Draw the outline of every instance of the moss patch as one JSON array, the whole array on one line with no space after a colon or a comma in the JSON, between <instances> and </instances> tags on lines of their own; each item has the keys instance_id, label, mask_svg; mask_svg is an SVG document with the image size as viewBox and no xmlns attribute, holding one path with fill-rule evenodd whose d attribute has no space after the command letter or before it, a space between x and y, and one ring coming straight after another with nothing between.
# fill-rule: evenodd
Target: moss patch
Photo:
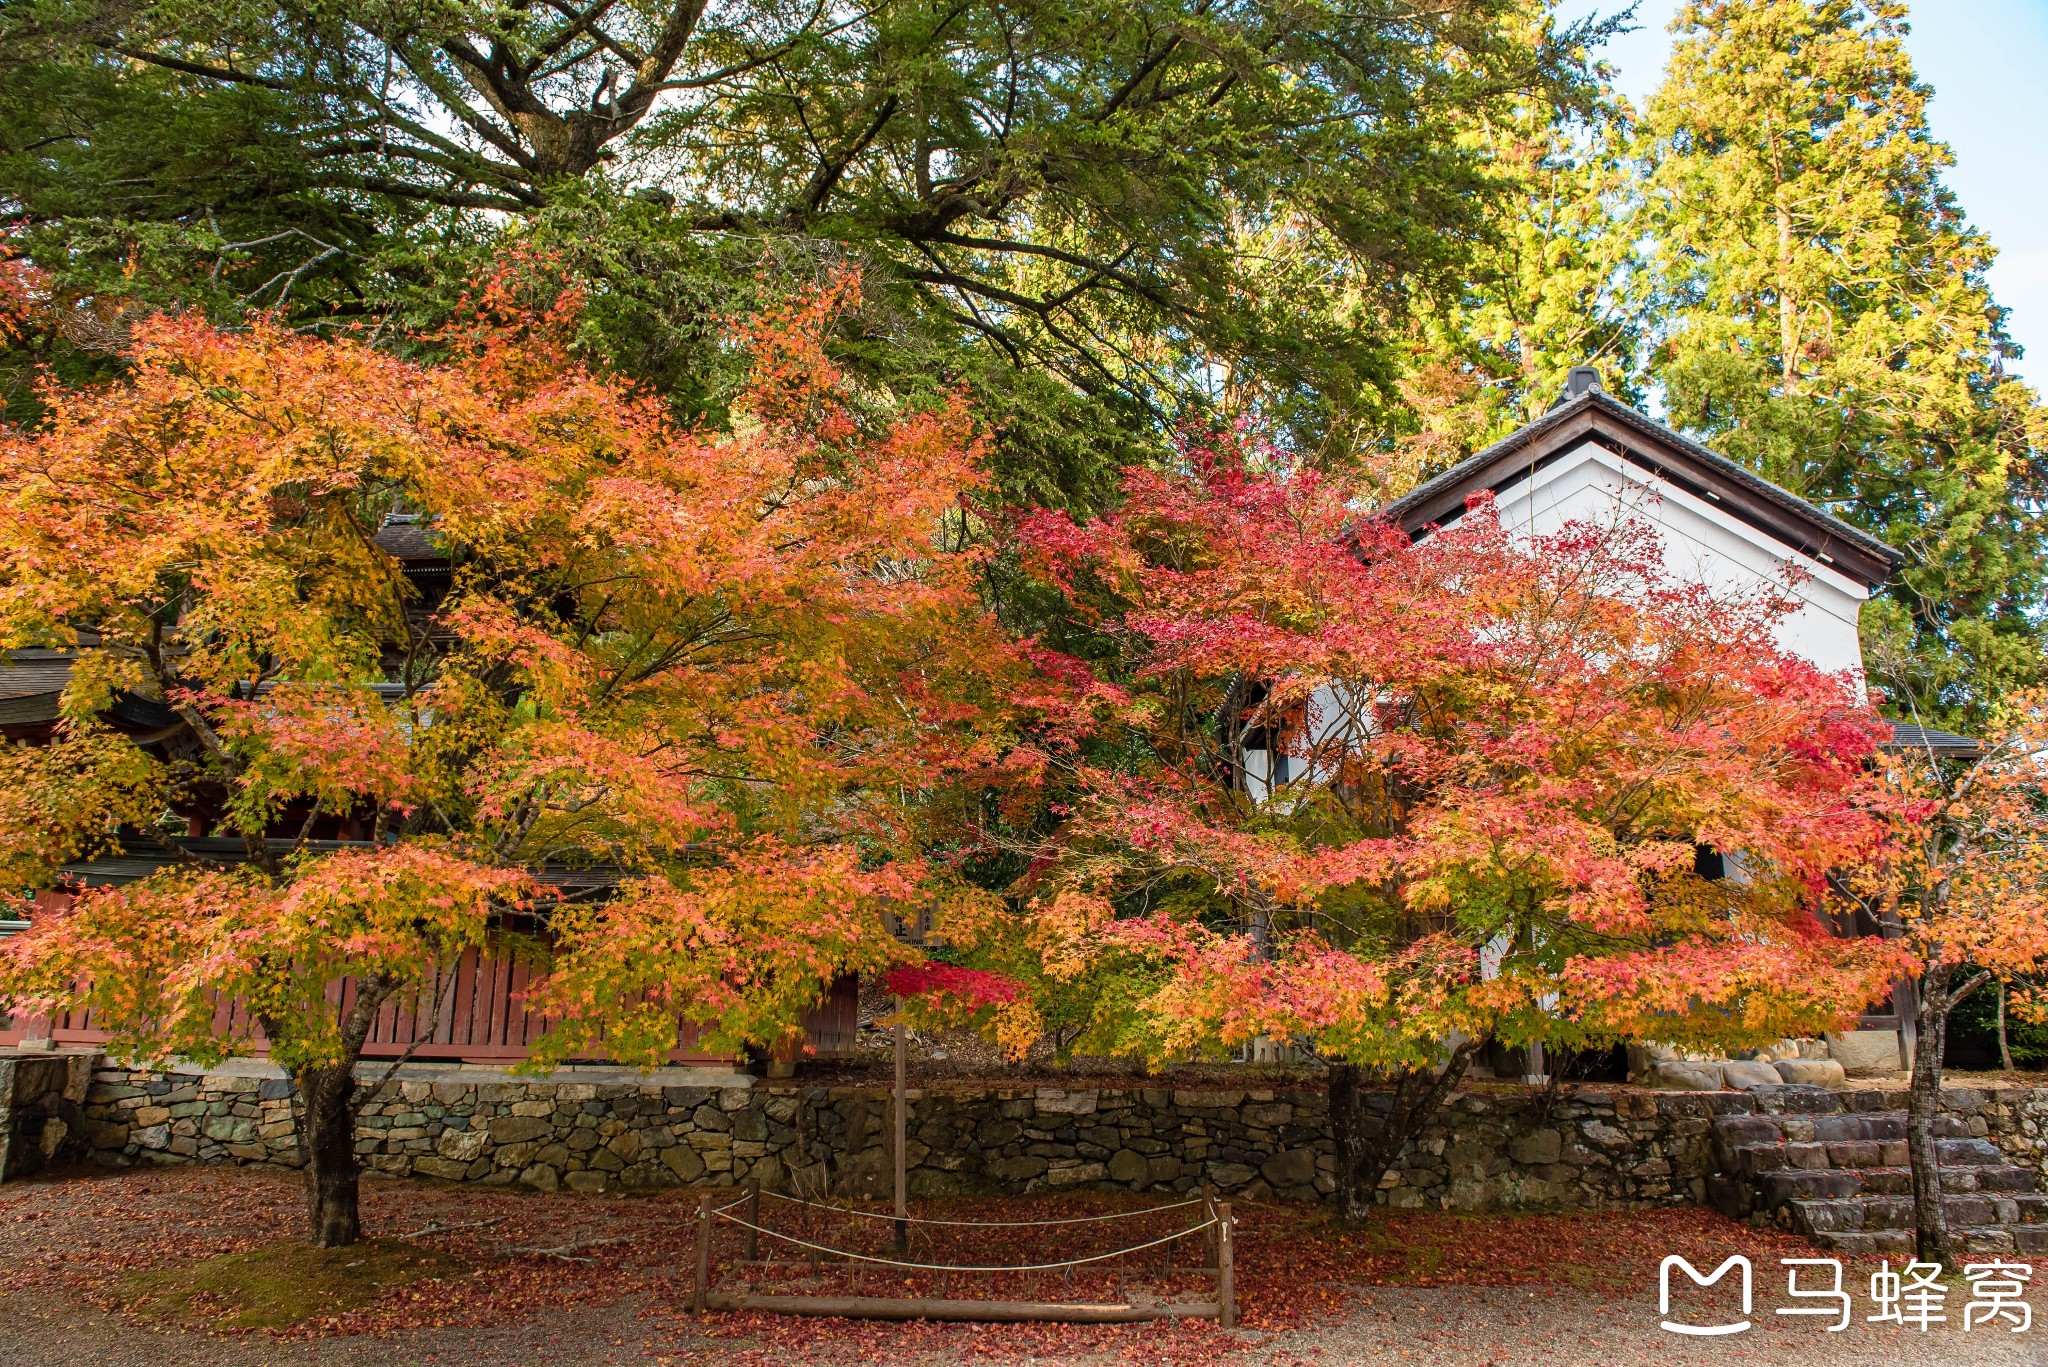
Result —
<instances>
[{"instance_id":1,"label":"moss patch","mask_svg":"<svg viewBox=\"0 0 2048 1367\"><path fill-rule=\"evenodd\" d=\"M120 1284L121 1299L136 1313L188 1322L203 1321L252 1328L282 1328L312 1319L336 1316L371 1304L389 1287L464 1274L467 1265L448 1255L393 1240L374 1240L339 1249L319 1249L301 1242L281 1242L181 1266L131 1275Z\"/></svg>"}]
</instances>

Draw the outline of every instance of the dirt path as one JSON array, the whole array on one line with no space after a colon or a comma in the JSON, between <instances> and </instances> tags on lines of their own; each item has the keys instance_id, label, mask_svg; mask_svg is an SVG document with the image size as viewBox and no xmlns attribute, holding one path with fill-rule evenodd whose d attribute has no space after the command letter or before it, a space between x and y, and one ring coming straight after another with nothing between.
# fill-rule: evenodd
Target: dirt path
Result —
<instances>
[{"instance_id":1,"label":"dirt path","mask_svg":"<svg viewBox=\"0 0 2048 1367\"><path fill-rule=\"evenodd\" d=\"M1952 1327L1927 1334L1857 1325L1838 1335L1786 1321L1766 1322L1742 1337L1686 1342L1657 1329L1652 1301L1625 1304L1572 1289L1448 1288L1370 1288L1340 1320L1321 1328L1273 1335L1239 1334L1240 1361L1253 1364L1409 1364L1413 1367L1493 1367L1756 1364L1760 1367L1946 1367L1950 1364L2026 1367L2048 1364L2048 1334L1964 1333ZM57 1296L7 1300L7 1329L0 1341L0 1367L413 1367L417 1364L463 1364L467 1367L596 1367L613 1364L708 1362L754 1356L747 1340L716 1342L692 1338L673 1325L653 1324L632 1306L564 1312L546 1323L304 1342L213 1338L148 1330ZM1125 1331L1130 1342L1069 1356L967 1350L984 1367L1032 1367L1149 1361L1144 1333ZM961 1362L959 1350L920 1345L902 1356L875 1357L873 1345L848 1345L848 1356L810 1360L842 1364Z\"/></svg>"}]
</instances>

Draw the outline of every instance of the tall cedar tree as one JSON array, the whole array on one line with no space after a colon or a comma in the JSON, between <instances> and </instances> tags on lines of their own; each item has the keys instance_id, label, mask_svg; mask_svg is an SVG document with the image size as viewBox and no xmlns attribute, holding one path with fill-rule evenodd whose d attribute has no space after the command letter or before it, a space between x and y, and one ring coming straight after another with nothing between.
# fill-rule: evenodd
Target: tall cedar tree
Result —
<instances>
[{"instance_id":1,"label":"tall cedar tree","mask_svg":"<svg viewBox=\"0 0 2048 1367\"><path fill-rule=\"evenodd\" d=\"M128 843L154 844L185 861L128 887L86 891L0 950L0 1006L30 1013L90 1007L119 1054L214 1061L260 1043L216 1007L239 998L296 1092L313 1242L332 1247L358 1238L354 1115L375 1086L356 1071L368 1030L388 1002L431 1022L434 984L517 911L547 923L554 967L533 1001L561 1022L534 1053L538 1065L596 1050L636 1064L664 1059L693 1023L708 1047L783 1044L833 977L897 961L888 916L947 897L951 881L921 858L928 794L982 756L1008 655L975 598L976 555L959 553L963 491L979 478L979 445L959 405L856 425L818 336L852 284L794 303L734 338L753 358L741 422L731 433L677 428L660 405L574 363L562 350L568 315L537 316L521 304L534 262L501 273L470 331L442 338L447 365L407 365L354 340L311 340L266 326L227 335L187 317L140 327L125 379L84 393L49 392L49 424L0 436L0 645L76 652L55 735L0 752L0 882L46 884L64 862ZM446 594L422 597L373 537L394 505L411 511L453 568ZM237 861L196 858L168 836L171 812L205 812L244 846ZM163 734L131 739L102 720L123 692L170 707L179 724ZM563 896L537 875L564 862L610 873L602 901ZM320 822L342 819L368 839L333 853L307 841Z\"/></svg>"},{"instance_id":2,"label":"tall cedar tree","mask_svg":"<svg viewBox=\"0 0 2048 1367\"><path fill-rule=\"evenodd\" d=\"M1560 394L1570 367L1591 364L1602 368L1609 391L1633 400L1640 386L1639 357L1647 338L1647 314L1638 288L1643 247L1635 227L1637 195L1632 112L1604 83L1605 70L1596 69L1598 88L1567 104L1538 90L1473 110L1461 125L1460 144L1484 161L1504 191L1488 202L1489 227L1461 289L1431 300L1417 314L1413 353L1400 385L1410 431L1400 440L1402 458L1385 467L1383 481L1390 497L1542 414ZM1548 5L1538 5L1528 21L1533 42L1568 42L1582 35L1558 32Z\"/></svg>"},{"instance_id":3,"label":"tall cedar tree","mask_svg":"<svg viewBox=\"0 0 2048 1367\"><path fill-rule=\"evenodd\" d=\"M1865 613L1866 660L1903 715L1967 726L1980 722L2000 695L2041 675L2039 608L2048 567L2048 532L2034 512L2048 495L2048 420L2032 391L2001 370L2012 349L1984 278L1995 253L1940 179L1954 157L1927 129L1928 87L1916 81L1904 45L1906 5L1898 0L1712 0L1682 9L1669 70L1644 119L1648 198L1639 228L1654 240L1659 338L1649 369L1664 388L1670 421L1909 554L1908 564Z\"/></svg>"},{"instance_id":4,"label":"tall cedar tree","mask_svg":"<svg viewBox=\"0 0 2048 1367\"><path fill-rule=\"evenodd\" d=\"M1218 1053L1267 1035L1311 1049L1329 1064L1343 1215L1363 1220L1384 1173L1454 1087L1485 1040L1583 1047L1644 1038L1735 1048L1830 1030L1885 990L1901 959L1885 941L1835 939L1823 927L1829 869L1860 862L1885 835L1867 765L1879 724L1848 685L1776 650L1769 635L1780 601L1725 601L1663 576L1660 549L1647 527L1573 528L1524 542L1505 534L1484 503L1421 543L1359 514L1366 488L1222 444L1189 446L1177 474L1127 473L1123 508L1085 526L1046 512L1024 524L1025 554L1097 632L1105 671L1047 652L1043 667L1067 672L1087 704L1064 717L1044 760L1063 818L1052 838L1030 845L1017 920L955 930L960 941L1032 944L1054 980L1103 973L1093 1047L1163 1059ZM1714 880L1695 870L1697 849L1741 850L1743 877ZM1394 1090L1390 1113L1367 1104L1374 1079ZM1285 780L1267 790L1274 753L1287 755Z\"/></svg>"}]
</instances>

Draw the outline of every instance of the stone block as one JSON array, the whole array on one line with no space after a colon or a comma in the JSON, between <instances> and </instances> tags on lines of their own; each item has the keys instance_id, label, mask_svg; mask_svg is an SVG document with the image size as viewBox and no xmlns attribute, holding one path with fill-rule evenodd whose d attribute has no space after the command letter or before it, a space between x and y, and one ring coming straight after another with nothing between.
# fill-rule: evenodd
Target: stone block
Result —
<instances>
[{"instance_id":1,"label":"stone block","mask_svg":"<svg viewBox=\"0 0 2048 1367\"><path fill-rule=\"evenodd\" d=\"M1099 1093L1094 1090L1077 1090L1071 1091L1053 1088L1042 1088L1037 1090L1034 1100L1036 1109L1041 1113L1068 1115L1084 1115L1096 1113L1099 1102Z\"/></svg>"},{"instance_id":2,"label":"stone block","mask_svg":"<svg viewBox=\"0 0 2048 1367\"><path fill-rule=\"evenodd\" d=\"M660 1150L660 1161L680 1181L687 1184L694 1182L703 1175L706 1169L703 1161L693 1149L687 1146L679 1145Z\"/></svg>"},{"instance_id":3,"label":"stone block","mask_svg":"<svg viewBox=\"0 0 2048 1367\"><path fill-rule=\"evenodd\" d=\"M1106 1165L1099 1163L1079 1163L1051 1167L1044 1177L1050 1186L1068 1186L1108 1180L1109 1175Z\"/></svg>"},{"instance_id":4,"label":"stone block","mask_svg":"<svg viewBox=\"0 0 2048 1367\"><path fill-rule=\"evenodd\" d=\"M447 1160L465 1163L472 1162L482 1154L486 1145L486 1136L482 1132L472 1131L444 1130L436 1139L434 1144L435 1152Z\"/></svg>"},{"instance_id":5,"label":"stone block","mask_svg":"<svg viewBox=\"0 0 2048 1367\"><path fill-rule=\"evenodd\" d=\"M223 1144L231 1143L244 1144L252 1142L256 1137L254 1122L248 1119L222 1116L209 1118L202 1126L202 1134L207 1138Z\"/></svg>"},{"instance_id":6,"label":"stone block","mask_svg":"<svg viewBox=\"0 0 2048 1367\"><path fill-rule=\"evenodd\" d=\"M1149 1164L1144 1156L1130 1149L1119 1149L1109 1157L1107 1168L1111 1180L1128 1184L1141 1184L1149 1181Z\"/></svg>"},{"instance_id":7,"label":"stone block","mask_svg":"<svg viewBox=\"0 0 2048 1367\"><path fill-rule=\"evenodd\" d=\"M1563 1135L1555 1129L1540 1129L1517 1139L1510 1144L1509 1151L1516 1162L1531 1165L1555 1164L1560 1160L1563 1148Z\"/></svg>"},{"instance_id":8,"label":"stone block","mask_svg":"<svg viewBox=\"0 0 2048 1367\"><path fill-rule=\"evenodd\" d=\"M498 1144L514 1143L538 1140L551 1136L553 1132L553 1125L547 1120L536 1116L500 1116L490 1120L489 1131L491 1141Z\"/></svg>"},{"instance_id":9,"label":"stone block","mask_svg":"<svg viewBox=\"0 0 2048 1367\"><path fill-rule=\"evenodd\" d=\"M1705 1091L1718 1091L1724 1088L1722 1065L1718 1063L1697 1063L1680 1060L1660 1060L1652 1063L1644 1083L1652 1087L1676 1090Z\"/></svg>"},{"instance_id":10,"label":"stone block","mask_svg":"<svg viewBox=\"0 0 2048 1367\"><path fill-rule=\"evenodd\" d=\"M1316 1153L1310 1148L1296 1148L1274 1156L1263 1163L1259 1171L1274 1188L1299 1187L1313 1182L1316 1170Z\"/></svg>"},{"instance_id":11,"label":"stone block","mask_svg":"<svg viewBox=\"0 0 2048 1367\"><path fill-rule=\"evenodd\" d=\"M1849 1032L1830 1034L1827 1039L1830 1058L1842 1066L1847 1077L1857 1078L1894 1077L1902 1073L1898 1035L1892 1030L1859 1030Z\"/></svg>"},{"instance_id":12,"label":"stone block","mask_svg":"<svg viewBox=\"0 0 2048 1367\"><path fill-rule=\"evenodd\" d=\"M604 1191L609 1180L608 1175L601 1171L586 1170L568 1173L564 1179L564 1184L574 1191L592 1193Z\"/></svg>"},{"instance_id":13,"label":"stone block","mask_svg":"<svg viewBox=\"0 0 2048 1367\"><path fill-rule=\"evenodd\" d=\"M1179 1108L1200 1110L1215 1109L1235 1109L1243 1102L1245 1094L1239 1091L1215 1091L1179 1089L1172 1093L1173 1104Z\"/></svg>"},{"instance_id":14,"label":"stone block","mask_svg":"<svg viewBox=\"0 0 2048 1367\"><path fill-rule=\"evenodd\" d=\"M1753 1087L1775 1087L1783 1085L1787 1082L1774 1065L1753 1061L1731 1060L1722 1063L1720 1067L1725 1087L1732 1089L1745 1089Z\"/></svg>"},{"instance_id":15,"label":"stone block","mask_svg":"<svg viewBox=\"0 0 2048 1367\"><path fill-rule=\"evenodd\" d=\"M1778 1060L1773 1066L1784 1083L1836 1087L1843 1085L1846 1080L1846 1070L1839 1061L1832 1059L1791 1058Z\"/></svg>"}]
</instances>

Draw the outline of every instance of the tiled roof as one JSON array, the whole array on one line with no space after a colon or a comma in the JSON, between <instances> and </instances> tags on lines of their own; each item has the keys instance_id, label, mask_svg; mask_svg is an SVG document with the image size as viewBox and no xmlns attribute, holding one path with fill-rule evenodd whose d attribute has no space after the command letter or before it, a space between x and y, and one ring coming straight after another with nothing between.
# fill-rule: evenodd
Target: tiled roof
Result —
<instances>
[{"instance_id":1,"label":"tiled roof","mask_svg":"<svg viewBox=\"0 0 2048 1367\"><path fill-rule=\"evenodd\" d=\"M1938 755L1965 755L1977 753L1981 748L1980 741L1943 730L1914 724L1894 723L1891 736L1884 748L1896 750L1928 751Z\"/></svg>"}]
</instances>

